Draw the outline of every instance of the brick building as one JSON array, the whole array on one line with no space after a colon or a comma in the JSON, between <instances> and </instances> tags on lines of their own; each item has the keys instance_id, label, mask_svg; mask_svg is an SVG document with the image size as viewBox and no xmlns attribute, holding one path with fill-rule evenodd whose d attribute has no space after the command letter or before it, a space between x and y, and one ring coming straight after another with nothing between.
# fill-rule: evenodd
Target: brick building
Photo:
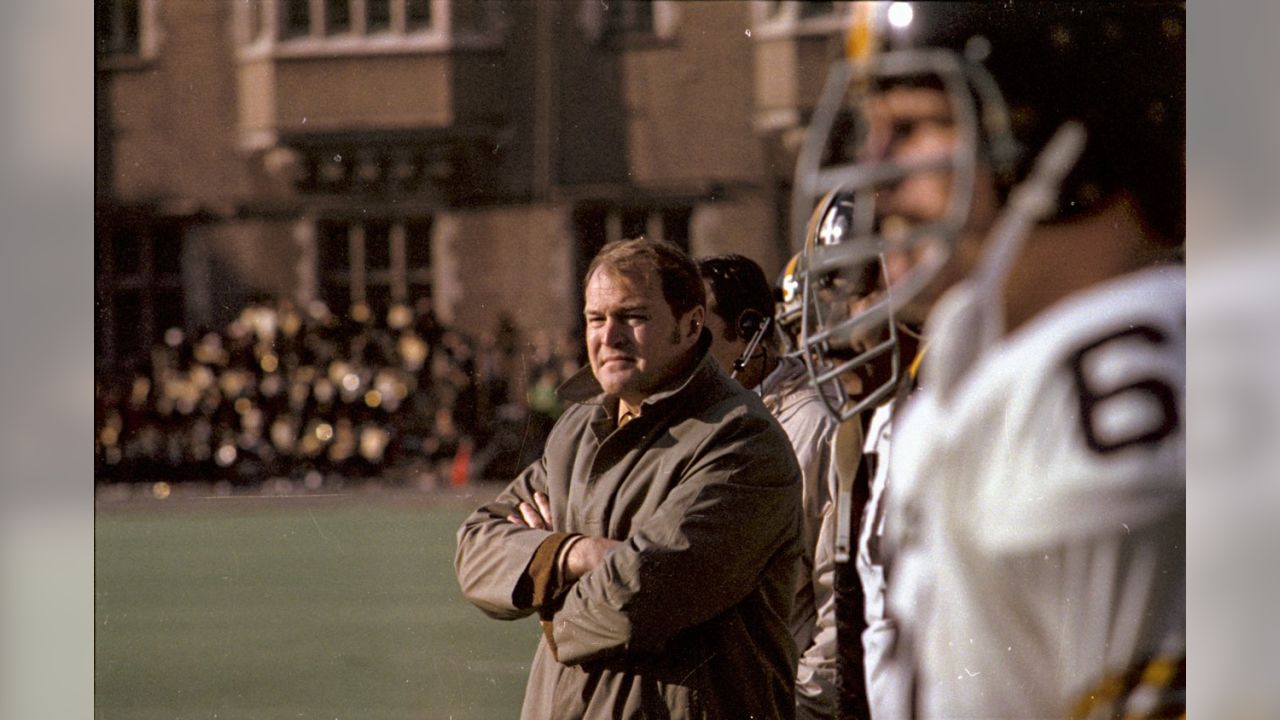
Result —
<instances>
[{"instance_id":1,"label":"brick building","mask_svg":"<svg viewBox=\"0 0 1280 720\"><path fill-rule=\"evenodd\" d=\"M791 253L786 214L798 136L830 60L838 54L847 3L564 0L543 3L482 0L97 0L96 5L96 353L101 371L137 361L168 326L196 329L224 324L251 298L321 299L337 312L364 301L377 312L393 302L427 297L442 320L466 329L491 329L504 311L521 327L573 333L579 328L580 275L597 248L609 239L643 233L672 240L697 255L734 251L751 256L773 274Z\"/></svg>"}]
</instances>

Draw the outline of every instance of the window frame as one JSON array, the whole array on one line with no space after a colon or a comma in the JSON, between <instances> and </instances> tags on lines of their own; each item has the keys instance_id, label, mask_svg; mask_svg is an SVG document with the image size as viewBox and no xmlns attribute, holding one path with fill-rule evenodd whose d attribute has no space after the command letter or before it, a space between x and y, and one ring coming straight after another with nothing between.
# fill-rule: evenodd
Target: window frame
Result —
<instances>
[{"instance_id":1,"label":"window frame","mask_svg":"<svg viewBox=\"0 0 1280 720\"><path fill-rule=\"evenodd\" d=\"M316 290L318 299L329 298L333 292L343 292L348 306L369 301L371 288L385 288L391 303L412 304L414 288L434 287L432 256L427 255L427 265L409 266L411 255L407 247L412 235L410 226L419 226L430 243L436 219L433 215L387 216L364 218L335 215L316 218L310 221L316 245ZM347 247L347 265L341 268L327 268L322 265L323 255L319 243L329 241L322 238L321 227L326 225L332 228L344 228ZM369 262L369 227L375 223L387 225L386 239L389 264L385 267L372 267Z\"/></svg>"},{"instance_id":2,"label":"window frame","mask_svg":"<svg viewBox=\"0 0 1280 720\"><path fill-rule=\"evenodd\" d=\"M771 0L753 0L751 4L753 38L763 39L798 36L824 36L844 31L848 28L856 3L849 0L833 0L833 12L821 16L801 18L800 9L803 3L799 0L779 0L777 7L779 12L771 16L770 11Z\"/></svg>"},{"instance_id":3,"label":"window frame","mask_svg":"<svg viewBox=\"0 0 1280 720\"><path fill-rule=\"evenodd\" d=\"M651 28L636 28L611 24L609 15L602 5L596 2L585 3L578 15L579 26L593 44L620 47L624 49L641 49L649 47L665 47L675 43L677 37L681 10L680 3L670 0L635 0L647 2L651 8Z\"/></svg>"},{"instance_id":4,"label":"window frame","mask_svg":"<svg viewBox=\"0 0 1280 720\"><path fill-rule=\"evenodd\" d=\"M102 355L98 358L106 367L117 368L130 367L145 361L151 348L160 341L168 327L162 326L167 314L177 321L177 326L186 328L191 321L187 314L184 257L189 239L187 222L180 218L156 215L145 209L130 208L95 221L95 298L99 308L95 333L95 352ZM177 259L176 266L168 266L161 260L167 256ZM129 303L136 305L132 314L124 311ZM171 244L177 247L159 248L161 244Z\"/></svg>"},{"instance_id":5,"label":"window frame","mask_svg":"<svg viewBox=\"0 0 1280 720\"><path fill-rule=\"evenodd\" d=\"M509 24L498 0L481 0L491 21L489 29L477 32L453 30L453 0L427 0L431 22L421 27L410 27L408 0L390 0L390 27L386 30L370 31L367 24L368 0L349 0L350 27L338 33L327 34L328 18L327 0L304 0L308 7L308 33L288 38L282 34L286 0L259 0L255 3L237 3L234 8L234 21L238 55L242 59L328 57L347 55L392 54L434 52L462 49L491 50L503 46Z\"/></svg>"},{"instance_id":6,"label":"window frame","mask_svg":"<svg viewBox=\"0 0 1280 720\"><path fill-rule=\"evenodd\" d=\"M158 15L159 0L137 0L138 24L136 49L118 51L98 50L97 15L95 11L94 52L95 62L98 68L112 70L126 70L144 67L156 59L159 49L161 37ZM121 4L115 0L107 0L108 12Z\"/></svg>"}]
</instances>

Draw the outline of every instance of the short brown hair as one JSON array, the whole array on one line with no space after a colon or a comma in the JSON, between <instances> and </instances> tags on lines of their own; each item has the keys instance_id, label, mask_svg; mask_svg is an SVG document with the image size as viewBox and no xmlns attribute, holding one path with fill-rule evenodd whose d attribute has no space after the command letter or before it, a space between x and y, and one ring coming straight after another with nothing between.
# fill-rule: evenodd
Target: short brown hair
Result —
<instances>
[{"instance_id":1,"label":"short brown hair","mask_svg":"<svg viewBox=\"0 0 1280 720\"><path fill-rule=\"evenodd\" d=\"M726 254L699 259L697 263L702 277L710 284L715 307L708 307L708 312L713 312L724 321L726 339L732 341L742 338L749 339L767 318L772 318L774 314L774 302L773 289L759 264L741 254ZM757 320L743 324L743 313L753 311ZM771 322L766 329L764 337L771 339L774 335L774 327Z\"/></svg>"},{"instance_id":2,"label":"short brown hair","mask_svg":"<svg viewBox=\"0 0 1280 720\"><path fill-rule=\"evenodd\" d=\"M674 316L678 318L694 308L706 304L705 290L697 265L688 254L672 243L640 238L617 240L606 244L592 260L585 274L583 284L585 289L596 270L603 270L611 274L631 277L652 274L659 279L663 295Z\"/></svg>"}]
</instances>

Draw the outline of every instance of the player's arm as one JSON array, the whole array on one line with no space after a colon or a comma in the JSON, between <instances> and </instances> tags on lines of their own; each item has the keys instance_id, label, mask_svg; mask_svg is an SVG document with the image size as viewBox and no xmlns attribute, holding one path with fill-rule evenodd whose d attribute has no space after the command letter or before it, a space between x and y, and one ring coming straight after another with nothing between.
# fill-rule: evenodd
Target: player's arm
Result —
<instances>
[{"instance_id":1,"label":"player's arm","mask_svg":"<svg viewBox=\"0 0 1280 720\"><path fill-rule=\"evenodd\" d=\"M697 452L681 483L670 493L657 513L627 539L607 552L599 566L583 575L564 596L562 605L555 610L549 635L561 663L574 664L623 652L643 654L661 651L669 640L680 631L705 622L733 606L758 587L767 566L783 553L795 553L799 527L799 475L791 448L782 435L766 430L769 426L757 418L745 418L728 424Z\"/></svg>"}]
</instances>

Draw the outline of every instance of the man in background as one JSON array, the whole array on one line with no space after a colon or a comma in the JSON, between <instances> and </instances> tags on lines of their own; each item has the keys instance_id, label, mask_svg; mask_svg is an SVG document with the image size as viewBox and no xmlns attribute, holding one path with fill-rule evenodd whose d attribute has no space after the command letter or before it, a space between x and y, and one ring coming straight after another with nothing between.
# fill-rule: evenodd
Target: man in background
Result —
<instances>
[{"instance_id":1,"label":"man in background","mask_svg":"<svg viewBox=\"0 0 1280 720\"><path fill-rule=\"evenodd\" d=\"M799 359L778 355L773 291L761 267L743 255L727 254L697 260L707 293L707 326L712 338L710 352L723 370L757 395L786 431L800 466L803 515L803 552L791 627L799 657L796 682L797 718L836 718L836 638L833 560L835 478L831 443L839 425L827 414L820 394L809 382L805 365Z\"/></svg>"}]
</instances>

